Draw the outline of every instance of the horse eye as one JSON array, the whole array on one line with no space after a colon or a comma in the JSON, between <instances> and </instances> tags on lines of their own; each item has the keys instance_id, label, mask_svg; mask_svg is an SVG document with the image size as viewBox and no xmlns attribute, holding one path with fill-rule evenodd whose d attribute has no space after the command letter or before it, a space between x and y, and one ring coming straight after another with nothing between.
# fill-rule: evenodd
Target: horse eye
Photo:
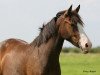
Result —
<instances>
[{"instance_id":1,"label":"horse eye","mask_svg":"<svg viewBox=\"0 0 100 75\"><path fill-rule=\"evenodd\" d=\"M74 33L75 32L78 31L77 26L73 24L71 25L73 28Z\"/></svg>"},{"instance_id":2,"label":"horse eye","mask_svg":"<svg viewBox=\"0 0 100 75\"><path fill-rule=\"evenodd\" d=\"M73 31L76 32L77 32L77 28L74 28Z\"/></svg>"}]
</instances>

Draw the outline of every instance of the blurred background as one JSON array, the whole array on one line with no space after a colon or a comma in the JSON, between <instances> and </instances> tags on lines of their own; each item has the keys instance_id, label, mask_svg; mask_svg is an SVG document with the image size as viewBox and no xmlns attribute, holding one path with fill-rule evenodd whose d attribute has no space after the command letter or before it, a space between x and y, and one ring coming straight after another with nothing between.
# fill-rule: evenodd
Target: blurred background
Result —
<instances>
[{"instance_id":1,"label":"blurred background","mask_svg":"<svg viewBox=\"0 0 100 75\"><path fill-rule=\"evenodd\" d=\"M46 23L49 21L54 17L55 17L56 13L62 10L65 10L69 8L71 4L72 5L74 10L80 3L81 7L79 13L85 25L84 26L84 30L90 39L92 43L93 47L90 52L89 54L82 54L80 49L76 48L71 44L69 42L65 41L63 47L62 52L60 57L60 61L61 65L62 75L67 75L65 74L72 75L100 75L100 0L0 0L0 41L2 41L9 38L16 38L24 40L30 43L30 42L34 40L39 33L39 29L37 28L42 27L43 22L44 23Z\"/></svg>"}]
</instances>

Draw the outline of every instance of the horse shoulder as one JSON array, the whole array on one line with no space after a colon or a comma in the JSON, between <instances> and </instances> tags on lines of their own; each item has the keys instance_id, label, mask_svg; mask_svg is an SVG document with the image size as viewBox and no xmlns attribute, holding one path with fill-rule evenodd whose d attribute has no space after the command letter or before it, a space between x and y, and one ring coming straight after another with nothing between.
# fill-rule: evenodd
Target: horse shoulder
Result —
<instances>
[{"instance_id":1,"label":"horse shoulder","mask_svg":"<svg viewBox=\"0 0 100 75\"><path fill-rule=\"evenodd\" d=\"M28 43L24 41L19 39L15 39L11 38L12 39L8 39L6 40L1 42L0 45L0 72L1 70L1 64L3 67L2 63L5 62L6 58L9 54L10 54L14 55L11 53L15 52L15 54L17 50L17 54L19 52L20 53L20 51L24 51L22 52L21 53L23 53L26 48L30 45Z\"/></svg>"},{"instance_id":2,"label":"horse shoulder","mask_svg":"<svg viewBox=\"0 0 100 75\"><path fill-rule=\"evenodd\" d=\"M12 39L8 39L6 40L1 42L0 45L0 60L1 60L3 56L7 53L8 53L13 50L15 49L13 48L20 46L21 45L25 46L29 44L28 43L22 40L18 39L10 38Z\"/></svg>"}]
</instances>

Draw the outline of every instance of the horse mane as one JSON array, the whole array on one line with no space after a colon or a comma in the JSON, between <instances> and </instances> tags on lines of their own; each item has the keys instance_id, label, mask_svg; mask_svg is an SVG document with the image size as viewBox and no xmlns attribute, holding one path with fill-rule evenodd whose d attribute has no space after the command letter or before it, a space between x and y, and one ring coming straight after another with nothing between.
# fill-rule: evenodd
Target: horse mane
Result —
<instances>
[{"instance_id":1,"label":"horse mane","mask_svg":"<svg viewBox=\"0 0 100 75\"><path fill-rule=\"evenodd\" d=\"M30 44L32 44L33 42L34 46L38 46L39 47L42 43L46 43L50 38L56 36L57 34L56 22L59 17L63 14L64 14L65 11L61 11L57 13L56 16L57 17L54 17L51 21L46 24L42 24L44 25L40 28L39 27L40 31L40 32L36 39Z\"/></svg>"},{"instance_id":2,"label":"horse mane","mask_svg":"<svg viewBox=\"0 0 100 75\"><path fill-rule=\"evenodd\" d=\"M39 27L40 31L40 32L36 39L32 42L34 42L34 46L38 46L39 47L42 43L46 43L50 38L56 36L57 34L57 29L55 23L56 25L56 17L54 17L51 21L44 25L43 23L43 25L40 29Z\"/></svg>"},{"instance_id":3,"label":"horse mane","mask_svg":"<svg viewBox=\"0 0 100 75\"><path fill-rule=\"evenodd\" d=\"M38 46L38 47L43 43L49 42L47 41L52 37L56 36L58 32L56 31L58 30L56 26L56 22L59 17L67 11L65 10L63 11L61 11L56 14L56 18L55 16L51 21L46 24L42 24L44 25L40 28L39 27L40 31L40 32L36 39L30 44L32 44L33 42L34 46ZM83 26L83 23L80 16L78 16L80 15L73 12L71 14L72 17L71 18L73 24L77 23L77 22L81 25Z\"/></svg>"}]
</instances>

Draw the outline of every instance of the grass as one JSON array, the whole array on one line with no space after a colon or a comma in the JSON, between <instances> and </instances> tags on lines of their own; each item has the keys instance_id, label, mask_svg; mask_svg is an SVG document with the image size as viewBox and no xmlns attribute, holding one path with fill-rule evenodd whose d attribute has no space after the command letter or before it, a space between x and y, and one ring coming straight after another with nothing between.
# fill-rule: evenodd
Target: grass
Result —
<instances>
[{"instance_id":1,"label":"grass","mask_svg":"<svg viewBox=\"0 0 100 75\"><path fill-rule=\"evenodd\" d=\"M60 59L61 69L61 75L100 75L100 54L87 54L77 53L79 54L75 53L61 53Z\"/></svg>"}]
</instances>

